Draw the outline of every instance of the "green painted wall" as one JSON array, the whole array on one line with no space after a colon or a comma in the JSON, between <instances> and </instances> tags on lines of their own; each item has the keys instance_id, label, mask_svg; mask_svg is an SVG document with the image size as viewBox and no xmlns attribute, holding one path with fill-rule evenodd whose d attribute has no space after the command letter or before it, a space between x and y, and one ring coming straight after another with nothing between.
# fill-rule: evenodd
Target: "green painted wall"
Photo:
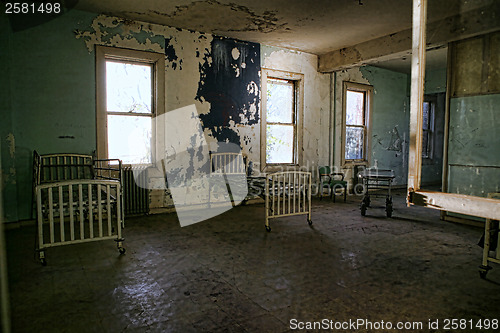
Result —
<instances>
[{"instance_id":1,"label":"green painted wall","mask_svg":"<svg viewBox=\"0 0 500 333\"><path fill-rule=\"evenodd\" d=\"M30 219L32 163L32 155L34 148L41 153L56 153L69 152L90 154L95 148L95 78L94 55L89 53L83 43L75 38L74 29L89 26L96 15L73 10L47 23L13 33L5 16L1 17L2 45L8 45L6 52L2 51L1 64L8 64L7 76L2 70L2 88L2 101L11 101L2 104L2 167L6 184L4 191L5 213L7 221ZM9 146L14 139L15 146ZM6 136L11 133L8 143ZM73 139L62 138L69 136Z\"/></svg>"},{"instance_id":2,"label":"green painted wall","mask_svg":"<svg viewBox=\"0 0 500 333\"><path fill-rule=\"evenodd\" d=\"M406 178L408 165L409 117L409 109L407 83L407 75L405 74L370 66L360 68L363 75L370 83L374 88L371 125L371 165L384 169L393 169L396 175L395 184L406 184Z\"/></svg>"},{"instance_id":3,"label":"green painted wall","mask_svg":"<svg viewBox=\"0 0 500 333\"><path fill-rule=\"evenodd\" d=\"M407 183L408 154L409 138L409 103L410 75L371 66L359 68L362 74L374 88L371 139L371 162L372 166L376 165L380 168L393 169L396 175L395 184L402 185ZM442 179L442 156L444 129L446 74L446 69L439 69L426 72L425 94L436 94L437 100L435 115L435 121L434 154L432 159L424 161L422 167L422 184L440 184Z\"/></svg>"},{"instance_id":4,"label":"green painted wall","mask_svg":"<svg viewBox=\"0 0 500 333\"><path fill-rule=\"evenodd\" d=\"M485 197L490 192L500 192L500 137L497 132L500 125L500 113L497 108L500 103L500 94L491 94L466 97L452 98L450 102L449 153L449 166L448 185L449 192Z\"/></svg>"},{"instance_id":5,"label":"green painted wall","mask_svg":"<svg viewBox=\"0 0 500 333\"><path fill-rule=\"evenodd\" d=\"M6 193L3 196L5 210L5 214L9 219L13 220L17 219L17 206L16 199L17 195L16 186L16 178L14 160L10 153L12 145L9 134L12 133L11 100L11 87L10 83L11 77L11 70L10 56L12 44L11 34L7 33L0 33L0 70L1 74L0 87L0 112L1 116L0 127L0 142L2 166L2 184L0 184L0 189ZM6 15L2 12L0 15L0 31L9 31L10 27Z\"/></svg>"},{"instance_id":6,"label":"green painted wall","mask_svg":"<svg viewBox=\"0 0 500 333\"><path fill-rule=\"evenodd\" d=\"M447 77L446 72L446 68L439 69L427 70L426 69L425 78L424 90L426 94L442 93L446 93L446 81Z\"/></svg>"}]
</instances>

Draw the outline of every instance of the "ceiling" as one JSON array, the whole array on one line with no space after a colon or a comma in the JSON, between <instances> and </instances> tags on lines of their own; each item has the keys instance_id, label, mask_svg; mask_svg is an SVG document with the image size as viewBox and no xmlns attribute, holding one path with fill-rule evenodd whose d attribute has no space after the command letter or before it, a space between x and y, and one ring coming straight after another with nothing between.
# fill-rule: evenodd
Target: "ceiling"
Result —
<instances>
[{"instance_id":1,"label":"ceiling","mask_svg":"<svg viewBox=\"0 0 500 333\"><path fill-rule=\"evenodd\" d=\"M135 20L209 33L274 46L303 51L319 55L407 29L411 28L411 20L412 0L193 0L80 0L76 4L77 9ZM432 22L490 4L498 0L429 0L428 9L428 21Z\"/></svg>"},{"instance_id":2,"label":"ceiling","mask_svg":"<svg viewBox=\"0 0 500 333\"><path fill-rule=\"evenodd\" d=\"M426 70L446 69L447 65L447 56L448 48L445 46L433 49L426 52ZM377 62L374 66L383 68L398 72L409 74L411 73L411 56L405 56L405 57L389 60L387 61Z\"/></svg>"}]
</instances>

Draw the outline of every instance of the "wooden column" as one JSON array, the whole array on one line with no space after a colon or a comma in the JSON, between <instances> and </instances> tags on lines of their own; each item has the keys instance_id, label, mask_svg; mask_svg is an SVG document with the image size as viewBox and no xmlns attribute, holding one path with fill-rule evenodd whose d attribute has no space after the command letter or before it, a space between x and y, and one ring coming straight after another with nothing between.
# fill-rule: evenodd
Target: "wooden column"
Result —
<instances>
[{"instance_id":1,"label":"wooden column","mask_svg":"<svg viewBox=\"0 0 500 333\"><path fill-rule=\"evenodd\" d=\"M419 189L421 180L422 148L422 128L424 93L425 67L426 25L426 20L427 0L413 0L412 46L411 73L410 117L410 135L409 158L408 181L408 194Z\"/></svg>"}]
</instances>

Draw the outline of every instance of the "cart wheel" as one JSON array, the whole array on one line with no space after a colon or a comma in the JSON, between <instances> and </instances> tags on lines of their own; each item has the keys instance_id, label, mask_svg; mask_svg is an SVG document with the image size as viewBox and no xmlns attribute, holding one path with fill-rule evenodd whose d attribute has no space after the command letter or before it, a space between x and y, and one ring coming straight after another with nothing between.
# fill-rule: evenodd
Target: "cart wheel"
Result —
<instances>
[{"instance_id":1,"label":"cart wheel","mask_svg":"<svg viewBox=\"0 0 500 333\"><path fill-rule=\"evenodd\" d=\"M120 247L118 248L119 250L120 255L121 254L125 254L126 250L124 247Z\"/></svg>"},{"instance_id":2,"label":"cart wheel","mask_svg":"<svg viewBox=\"0 0 500 333\"><path fill-rule=\"evenodd\" d=\"M388 218L392 217L393 207L392 209L392 204L388 204L387 206L386 204L386 213L387 217L390 217Z\"/></svg>"},{"instance_id":3,"label":"cart wheel","mask_svg":"<svg viewBox=\"0 0 500 333\"><path fill-rule=\"evenodd\" d=\"M267 225L265 227L266 231L270 232L271 231L271 227Z\"/></svg>"},{"instance_id":4,"label":"cart wheel","mask_svg":"<svg viewBox=\"0 0 500 333\"><path fill-rule=\"evenodd\" d=\"M41 258L40 261L42 266L46 266L47 264L46 260L44 259L46 258Z\"/></svg>"},{"instance_id":5,"label":"cart wheel","mask_svg":"<svg viewBox=\"0 0 500 333\"><path fill-rule=\"evenodd\" d=\"M361 216L365 216L366 214L366 210L367 208L365 203L363 202L361 205L360 209L361 211Z\"/></svg>"},{"instance_id":6,"label":"cart wheel","mask_svg":"<svg viewBox=\"0 0 500 333\"><path fill-rule=\"evenodd\" d=\"M311 219L309 219L307 220L309 225L312 225L313 223Z\"/></svg>"},{"instance_id":7,"label":"cart wheel","mask_svg":"<svg viewBox=\"0 0 500 333\"><path fill-rule=\"evenodd\" d=\"M370 207L371 201L370 197L368 195L366 198L366 206L369 207Z\"/></svg>"}]
</instances>

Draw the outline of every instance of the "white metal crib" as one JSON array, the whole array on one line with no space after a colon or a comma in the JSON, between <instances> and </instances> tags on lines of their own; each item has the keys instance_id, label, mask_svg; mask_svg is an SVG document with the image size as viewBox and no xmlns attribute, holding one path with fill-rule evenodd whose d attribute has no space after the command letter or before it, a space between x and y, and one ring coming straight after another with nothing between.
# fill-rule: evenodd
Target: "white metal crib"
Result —
<instances>
[{"instance_id":1,"label":"white metal crib","mask_svg":"<svg viewBox=\"0 0 500 333\"><path fill-rule=\"evenodd\" d=\"M34 155L34 184L33 189L36 207L37 225L37 250L42 265L46 265L45 249L51 247L109 239L114 239L121 254L126 253L123 246L122 229L124 224L122 187L121 182L121 160L95 160L91 155L68 154L39 155L35 150Z\"/></svg>"}]
</instances>

